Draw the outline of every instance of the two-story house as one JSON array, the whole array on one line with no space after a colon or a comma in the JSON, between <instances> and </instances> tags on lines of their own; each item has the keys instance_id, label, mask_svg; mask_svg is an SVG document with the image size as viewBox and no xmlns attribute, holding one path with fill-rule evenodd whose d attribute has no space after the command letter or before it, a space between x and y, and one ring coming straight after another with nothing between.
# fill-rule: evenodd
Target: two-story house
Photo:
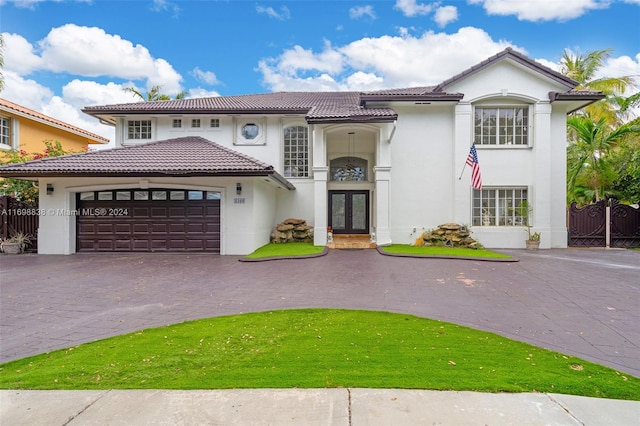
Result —
<instances>
[{"instance_id":1,"label":"two-story house","mask_svg":"<svg viewBox=\"0 0 640 426\"><path fill-rule=\"evenodd\" d=\"M45 148L43 141L48 140L60 142L63 149L67 151L82 151L87 149L89 145L110 143L108 139L80 128L4 99L0 98L0 151L22 150L28 153L42 153Z\"/></svg>"},{"instance_id":2,"label":"two-story house","mask_svg":"<svg viewBox=\"0 0 640 426\"><path fill-rule=\"evenodd\" d=\"M44 160L0 168L0 176L38 179L41 190L40 253L70 254L79 251L201 251L242 256L267 243L274 225L288 217L305 219L314 229L315 245L326 245L328 226L337 234L370 234L379 245L412 242L419 232L449 221L469 225L475 238L489 248L524 248L526 235L518 208L525 201L533 207L532 226L543 234L541 248L567 247L565 212L566 146L566 115L602 98L601 93L575 90L578 83L508 48L494 56L436 86L364 92L284 92L85 107L84 112L116 128L116 149ZM473 143L476 147L483 185L481 190L471 185L471 169L464 166Z\"/></svg>"}]
</instances>

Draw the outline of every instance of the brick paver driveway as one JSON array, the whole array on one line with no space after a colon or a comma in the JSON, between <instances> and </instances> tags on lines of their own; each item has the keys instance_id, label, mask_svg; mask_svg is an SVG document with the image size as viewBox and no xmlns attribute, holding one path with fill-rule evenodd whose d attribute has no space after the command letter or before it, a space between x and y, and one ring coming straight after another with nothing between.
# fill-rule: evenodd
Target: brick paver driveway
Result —
<instances>
[{"instance_id":1,"label":"brick paver driveway","mask_svg":"<svg viewBox=\"0 0 640 426\"><path fill-rule=\"evenodd\" d=\"M327 256L313 259L252 263L243 263L233 256L173 254L79 254L68 256L36 255L0 256L0 361L5 361L136 330L199 318L283 308L316 307L353 308L399 312L443 320L482 329L597 362L640 377L640 250L569 250L507 251L520 259L516 264L455 260L400 258L384 256L373 250L351 251L331 250Z\"/></svg>"}]
</instances>

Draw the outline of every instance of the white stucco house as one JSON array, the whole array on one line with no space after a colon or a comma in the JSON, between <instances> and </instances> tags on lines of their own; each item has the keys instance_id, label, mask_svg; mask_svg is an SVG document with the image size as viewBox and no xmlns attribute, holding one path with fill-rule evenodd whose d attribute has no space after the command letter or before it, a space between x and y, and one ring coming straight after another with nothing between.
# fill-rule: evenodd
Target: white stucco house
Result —
<instances>
[{"instance_id":1,"label":"white stucco house","mask_svg":"<svg viewBox=\"0 0 640 426\"><path fill-rule=\"evenodd\" d=\"M471 226L474 238L488 248L524 248L526 234L515 208L525 200L533 207L532 226L542 234L541 248L567 247L565 211L566 141L566 115L602 98L599 92L574 90L578 83L509 48L436 86L364 92L285 92L86 107L83 111L116 129L116 148L1 167L0 176L38 180L40 191L39 253L69 254L81 251L202 251L242 256L267 243L274 225L289 217L304 219L314 228L314 244L326 245L328 226L336 233L373 235L378 245L412 242L421 231L450 221ZM470 167L464 165L473 143L476 148L482 179L482 190L472 188Z\"/></svg>"}]
</instances>

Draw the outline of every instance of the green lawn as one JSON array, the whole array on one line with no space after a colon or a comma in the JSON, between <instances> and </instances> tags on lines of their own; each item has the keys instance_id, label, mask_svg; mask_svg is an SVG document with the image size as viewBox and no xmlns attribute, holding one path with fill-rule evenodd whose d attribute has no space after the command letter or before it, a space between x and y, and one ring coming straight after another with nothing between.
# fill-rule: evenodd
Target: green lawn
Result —
<instances>
[{"instance_id":1,"label":"green lawn","mask_svg":"<svg viewBox=\"0 0 640 426\"><path fill-rule=\"evenodd\" d=\"M394 244L392 245L380 247L385 252L393 254L403 254L423 256L444 256L467 257L505 259L511 259L512 256L484 249L473 249L454 247L419 246L406 245L401 244Z\"/></svg>"},{"instance_id":2,"label":"green lawn","mask_svg":"<svg viewBox=\"0 0 640 426\"><path fill-rule=\"evenodd\" d=\"M271 243L259 248L245 257L249 259L256 259L274 257L308 256L322 253L325 247L323 246L314 246L313 243L304 243L297 242L293 243Z\"/></svg>"},{"instance_id":3,"label":"green lawn","mask_svg":"<svg viewBox=\"0 0 640 426\"><path fill-rule=\"evenodd\" d=\"M590 362L484 332L452 324L401 314L367 311L324 309L302 309L254 313L200 320L132 333L0 365L0 389L143 389L306 388L344 387L425 389L494 392L550 392L608 398L640 400L640 379Z\"/></svg>"}]
</instances>

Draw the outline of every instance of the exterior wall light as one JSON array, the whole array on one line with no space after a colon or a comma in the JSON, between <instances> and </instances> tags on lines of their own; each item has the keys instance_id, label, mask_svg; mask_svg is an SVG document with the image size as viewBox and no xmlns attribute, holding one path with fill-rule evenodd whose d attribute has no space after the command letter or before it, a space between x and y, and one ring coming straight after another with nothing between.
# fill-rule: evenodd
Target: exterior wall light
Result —
<instances>
[{"instance_id":1,"label":"exterior wall light","mask_svg":"<svg viewBox=\"0 0 640 426\"><path fill-rule=\"evenodd\" d=\"M242 193L242 187L241 183L236 183L236 193L237 195L241 195Z\"/></svg>"},{"instance_id":2,"label":"exterior wall light","mask_svg":"<svg viewBox=\"0 0 640 426\"><path fill-rule=\"evenodd\" d=\"M54 191L54 188L52 184L47 184L46 189L47 196L48 195L52 195Z\"/></svg>"}]
</instances>

